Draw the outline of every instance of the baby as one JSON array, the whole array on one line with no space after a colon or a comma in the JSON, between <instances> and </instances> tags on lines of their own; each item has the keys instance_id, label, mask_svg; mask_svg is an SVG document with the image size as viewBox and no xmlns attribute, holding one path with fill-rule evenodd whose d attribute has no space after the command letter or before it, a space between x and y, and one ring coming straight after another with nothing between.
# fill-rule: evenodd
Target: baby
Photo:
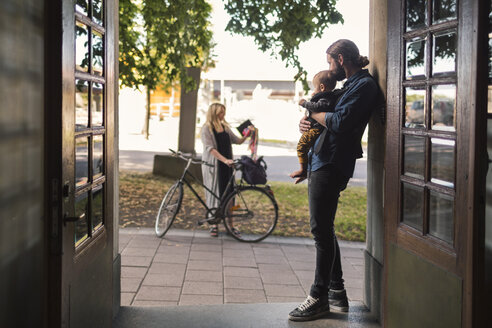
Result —
<instances>
[{"instance_id":1,"label":"baby","mask_svg":"<svg viewBox=\"0 0 492 328\"><path fill-rule=\"evenodd\" d=\"M307 109L307 113L308 119L311 123L311 128L302 134L297 146L297 152L301 168L298 170L290 174L290 177L295 179L296 184L306 179L307 175L308 153L312 146L313 147L316 140L323 130L323 126L310 117L310 112L333 112L336 104L339 98L343 93L342 89L333 90L336 84L335 73L329 70L324 70L316 74L313 79L313 85L315 88L310 102L302 98L299 102L300 105Z\"/></svg>"}]
</instances>

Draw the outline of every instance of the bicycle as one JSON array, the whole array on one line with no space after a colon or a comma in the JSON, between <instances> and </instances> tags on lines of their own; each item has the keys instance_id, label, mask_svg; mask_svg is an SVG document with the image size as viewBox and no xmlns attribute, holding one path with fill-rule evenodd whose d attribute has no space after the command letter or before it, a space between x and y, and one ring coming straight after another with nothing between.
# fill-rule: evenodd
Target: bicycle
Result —
<instances>
[{"instance_id":1,"label":"bicycle","mask_svg":"<svg viewBox=\"0 0 492 328\"><path fill-rule=\"evenodd\" d=\"M170 228L181 208L184 189L182 185L186 184L206 210L205 219L198 221L198 225L208 224L217 224L222 221L228 233L234 238L243 242L258 242L266 238L273 232L278 220L278 206L271 188L267 185L261 187L254 185L249 185L241 178L239 183L235 183L235 173L242 168L240 161L235 160L233 166L233 173L221 198L215 194L190 172L189 168L191 164L200 164L213 167L213 165L194 158L191 154L176 152L170 149L172 155L187 162L182 175L171 187L165 195L162 201L156 219L155 230L157 237L163 237ZM219 200L219 207L210 209L191 184L188 177L190 177L209 192L215 198Z\"/></svg>"}]
</instances>

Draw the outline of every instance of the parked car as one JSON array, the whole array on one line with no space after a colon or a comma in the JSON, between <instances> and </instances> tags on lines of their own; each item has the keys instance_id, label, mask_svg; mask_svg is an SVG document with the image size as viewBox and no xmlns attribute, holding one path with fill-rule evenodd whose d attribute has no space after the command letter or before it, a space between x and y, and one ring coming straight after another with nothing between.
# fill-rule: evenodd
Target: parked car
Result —
<instances>
[{"instance_id":1,"label":"parked car","mask_svg":"<svg viewBox=\"0 0 492 328\"><path fill-rule=\"evenodd\" d=\"M432 110L432 122L433 126L454 126L454 101L451 99L441 99L437 100L434 100Z\"/></svg>"},{"instance_id":2,"label":"parked car","mask_svg":"<svg viewBox=\"0 0 492 328\"><path fill-rule=\"evenodd\" d=\"M412 103L406 111L406 119L405 126L407 127L414 128L423 127L424 125L425 118L424 109L424 100L422 99L420 100L416 100L412 102Z\"/></svg>"}]
</instances>

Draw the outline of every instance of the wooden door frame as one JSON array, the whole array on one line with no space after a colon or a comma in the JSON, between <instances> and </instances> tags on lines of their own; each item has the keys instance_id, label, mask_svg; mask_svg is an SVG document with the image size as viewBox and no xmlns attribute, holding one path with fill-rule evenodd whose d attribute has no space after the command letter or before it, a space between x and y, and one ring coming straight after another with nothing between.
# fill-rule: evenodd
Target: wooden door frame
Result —
<instances>
[{"instance_id":1,"label":"wooden door frame","mask_svg":"<svg viewBox=\"0 0 492 328\"><path fill-rule=\"evenodd\" d=\"M62 210L61 205L61 176L62 168L61 143L62 137L60 108L62 108L62 39L61 35L62 23L62 1L45 1L45 60L45 144L45 178L47 191L45 195L46 213L46 242L48 269L48 292L47 315L48 327L62 327L62 288L61 284L62 278L61 270L63 250L61 240L62 229L61 224Z\"/></svg>"},{"instance_id":2,"label":"wooden door frame","mask_svg":"<svg viewBox=\"0 0 492 328\"><path fill-rule=\"evenodd\" d=\"M106 163L104 195L105 204L104 211L104 230L95 236L90 246L75 254L73 239L63 237L66 235L73 236L73 223L67 223L68 229L64 225L64 213L73 214L74 200L72 196L64 199L63 186L69 180L70 192L74 194L74 117L63 115L74 110L75 82L75 2L71 1L57 0L53 1L45 1L45 80L45 116L45 179L46 183L45 204L45 224L48 297L46 306L48 327L69 327L69 291L71 278L76 274L77 269L84 267L101 248L113 245L114 224L113 220L114 202L114 111L117 84L117 53L113 51L117 41L118 0L104 0L104 19L106 23L104 40L105 56L104 74L105 78L105 112L104 159ZM73 260L66 260L69 256Z\"/></svg>"},{"instance_id":3,"label":"wooden door frame","mask_svg":"<svg viewBox=\"0 0 492 328\"><path fill-rule=\"evenodd\" d=\"M484 297L480 293L483 282L484 210L484 184L486 171L483 164L484 148L486 153L486 110L486 98L487 81L483 68L487 66L484 45L488 9L484 1L458 0L458 29L457 74L458 94L457 98L456 181L456 204L461 204L455 213L456 256L447 256L445 252L436 249L428 248L425 259L463 278L462 327L477 326L484 314L482 309ZM390 244L400 245L417 254L422 253L413 241L414 235L408 238L403 230L398 228L400 215L400 129L402 125L400 114L403 103L401 91L403 50L402 35L404 20L400 19L404 5L402 1L388 1L388 81L387 96L388 110L386 134L384 214L385 220L385 229L384 258L388 260ZM383 308L388 308L388 274L389 266L387 262L384 267ZM443 266L442 256L447 257ZM385 325L387 316L382 316ZM480 74L480 66L484 74Z\"/></svg>"},{"instance_id":4,"label":"wooden door frame","mask_svg":"<svg viewBox=\"0 0 492 328\"><path fill-rule=\"evenodd\" d=\"M488 48L489 14L491 5L490 1L476 1L468 13L469 19L473 21L468 32L473 38L474 46L469 61L463 60L470 64L472 73L470 77L472 81L470 89L470 104L476 114L475 131L475 147L473 172L475 171L473 191L475 195L473 202L473 220L468 221L470 234L467 270L468 275L473 280L468 283L468 288L473 291L472 295L467 295L469 299L467 311L471 314L467 319L466 326L483 327L490 317L489 311L492 306L492 299L486 294L485 281L485 219L486 179L488 171L487 133L488 87L488 69L489 57ZM473 59L477 60L474 65Z\"/></svg>"}]
</instances>

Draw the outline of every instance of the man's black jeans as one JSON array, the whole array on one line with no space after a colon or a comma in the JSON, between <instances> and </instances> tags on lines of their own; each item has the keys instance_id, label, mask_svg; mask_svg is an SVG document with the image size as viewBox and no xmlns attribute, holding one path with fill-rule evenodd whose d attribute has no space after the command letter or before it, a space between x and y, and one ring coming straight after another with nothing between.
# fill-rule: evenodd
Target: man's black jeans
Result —
<instances>
[{"instance_id":1,"label":"man's black jeans","mask_svg":"<svg viewBox=\"0 0 492 328\"><path fill-rule=\"evenodd\" d=\"M316 258L315 281L311 288L310 295L317 298L322 297L327 297L329 289L344 289L344 281L342 277L342 271L339 246L334 231L334 221L338 203L340 192L346 188L349 178L343 175L340 170L330 164L328 164L317 170L310 173L308 191L309 202L311 231L315 240L316 252Z\"/></svg>"}]
</instances>

